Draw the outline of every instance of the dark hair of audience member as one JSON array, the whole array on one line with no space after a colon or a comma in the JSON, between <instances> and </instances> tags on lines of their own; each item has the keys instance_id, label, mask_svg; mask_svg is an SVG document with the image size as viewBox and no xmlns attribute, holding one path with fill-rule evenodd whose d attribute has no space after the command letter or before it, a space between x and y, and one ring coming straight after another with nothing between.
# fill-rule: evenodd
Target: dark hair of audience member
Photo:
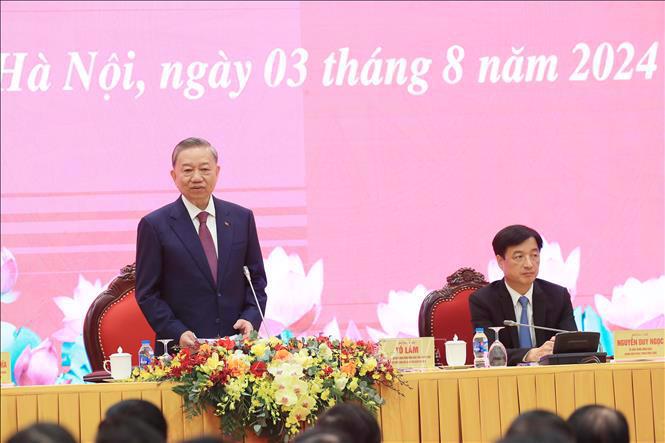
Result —
<instances>
[{"instance_id":1,"label":"dark hair of audience member","mask_svg":"<svg viewBox=\"0 0 665 443\"><path fill-rule=\"evenodd\" d=\"M568 423L575 434L578 443L629 443L629 429L627 421L624 415L619 411L600 405L588 405L578 409L568 418Z\"/></svg>"},{"instance_id":2,"label":"dark hair of audience member","mask_svg":"<svg viewBox=\"0 0 665 443\"><path fill-rule=\"evenodd\" d=\"M128 443L161 443L166 442L164 438L155 428L138 418L121 415L116 415L105 419L100 423L97 432L96 443L115 443L119 442Z\"/></svg>"},{"instance_id":3,"label":"dark hair of audience member","mask_svg":"<svg viewBox=\"0 0 665 443\"><path fill-rule=\"evenodd\" d=\"M293 439L291 443L354 443L360 441L353 438L349 435L341 430L333 428L316 426L302 432Z\"/></svg>"},{"instance_id":4,"label":"dark hair of audience member","mask_svg":"<svg viewBox=\"0 0 665 443\"><path fill-rule=\"evenodd\" d=\"M364 443L381 443L381 432L376 419L366 408L360 405L352 403L339 403L326 411L317 419L316 427L337 429L342 431L353 437L353 442Z\"/></svg>"},{"instance_id":5,"label":"dark hair of audience member","mask_svg":"<svg viewBox=\"0 0 665 443\"><path fill-rule=\"evenodd\" d=\"M506 433L505 437L510 438L509 442L535 441L546 443L544 442L575 442L574 435L569 425L559 416L551 412L543 410L532 410L521 414L512 422Z\"/></svg>"},{"instance_id":6,"label":"dark hair of audience member","mask_svg":"<svg viewBox=\"0 0 665 443\"><path fill-rule=\"evenodd\" d=\"M167 423L160 409L156 406L148 401L137 399L127 399L119 402L111 406L105 414L105 418L118 417L127 417L140 420L153 428L162 436L163 440L167 440Z\"/></svg>"},{"instance_id":7,"label":"dark hair of audience member","mask_svg":"<svg viewBox=\"0 0 665 443\"><path fill-rule=\"evenodd\" d=\"M492 242L494 254L505 258L505 253L508 247L519 245L531 237L535 239L539 250L542 249L543 241L541 236L533 229L523 225L511 225L500 230L495 236Z\"/></svg>"},{"instance_id":8,"label":"dark hair of audience member","mask_svg":"<svg viewBox=\"0 0 665 443\"><path fill-rule=\"evenodd\" d=\"M75 439L66 429L55 423L47 423L42 423L34 424L18 432L8 439L6 443L75 443Z\"/></svg>"}]
</instances>

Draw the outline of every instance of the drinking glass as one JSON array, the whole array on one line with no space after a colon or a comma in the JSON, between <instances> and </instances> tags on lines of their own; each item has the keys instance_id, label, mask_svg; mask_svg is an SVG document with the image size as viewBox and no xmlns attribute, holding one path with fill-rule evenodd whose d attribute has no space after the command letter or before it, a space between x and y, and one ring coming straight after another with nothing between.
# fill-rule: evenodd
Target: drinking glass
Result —
<instances>
[{"instance_id":1,"label":"drinking glass","mask_svg":"<svg viewBox=\"0 0 665 443\"><path fill-rule=\"evenodd\" d=\"M507 366L507 352L505 347L499 340L499 331L505 327L501 326L499 327L488 327L493 330L495 335L495 340L490 347L488 356L489 360L489 365L492 367L498 367Z\"/></svg>"},{"instance_id":2,"label":"drinking glass","mask_svg":"<svg viewBox=\"0 0 665 443\"><path fill-rule=\"evenodd\" d=\"M170 339L159 339L158 341L162 343L164 347L164 352L160 357L159 355L159 359L162 363L162 364L166 366L168 364L172 361L172 357L171 356L168 352L168 343L174 340Z\"/></svg>"}]
</instances>

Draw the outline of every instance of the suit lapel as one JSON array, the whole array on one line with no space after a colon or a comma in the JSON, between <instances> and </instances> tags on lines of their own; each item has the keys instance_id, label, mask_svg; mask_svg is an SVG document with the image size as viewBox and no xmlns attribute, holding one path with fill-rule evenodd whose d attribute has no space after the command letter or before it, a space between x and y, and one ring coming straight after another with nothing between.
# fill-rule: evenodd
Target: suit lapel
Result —
<instances>
[{"instance_id":1,"label":"suit lapel","mask_svg":"<svg viewBox=\"0 0 665 443\"><path fill-rule=\"evenodd\" d=\"M549 326L545 324L546 318L546 295L539 286L537 279L534 283L532 298L533 302L532 304L533 312L533 324L536 326ZM536 340L536 346L539 346L546 342L555 333L537 329L535 330Z\"/></svg>"},{"instance_id":2,"label":"suit lapel","mask_svg":"<svg viewBox=\"0 0 665 443\"><path fill-rule=\"evenodd\" d=\"M505 283L503 280L498 283L499 289L499 297L503 315L503 319L509 320L516 321L515 310L512 299L505 285ZM507 327L513 346L506 346L509 347L519 347L518 327Z\"/></svg>"},{"instance_id":3,"label":"suit lapel","mask_svg":"<svg viewBox=\"0 0 665 443\"><path fill-rule=\"evenodd\" d=\"M198 267L212 286L214 287L212 275L205 254L204 250L193 223L180 197L173 205L170 215L170 221L171 227L191 256L193 260Z\"/></svg>"},{"instance_id":4,"label":"suit lapel","mask_svg":"<svg viewBox=\"0 0 665 443\"><path fill-rule=\"evenodd\" d=\"M227 270L230 255L233 236L233 231L234 227L230 216L230 212L228 206L223 201L213 197L215 206L216 214L217 237L218 243L218 276L217 281L219 286Z\"/></svg>"}]
</instances>

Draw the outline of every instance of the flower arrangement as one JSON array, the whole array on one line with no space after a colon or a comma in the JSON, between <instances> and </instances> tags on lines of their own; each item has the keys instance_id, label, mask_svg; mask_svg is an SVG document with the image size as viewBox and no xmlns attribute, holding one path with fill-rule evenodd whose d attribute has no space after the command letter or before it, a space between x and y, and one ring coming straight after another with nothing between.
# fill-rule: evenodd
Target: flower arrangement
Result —
<instances>
[{"instance_id":1,"label":"flower arrangement","mask_svg":"<svg viewBox=\"0 0 665 443\"><path fill-rule=\"evenodd\" d=\"M383 402L377 388L378 384L390 387L403 380L378 348L377 344L365 341L333 340L324 336L282 340L276 337L259 339L255 333L246 340L240 336L228 337L180 350L169 363L158 361L133 373L136 381L176 381L174 391L183 397L185 410L190 414L196 415L209 406L220 419L222 432L234 438L241 438L247 430L273 441L287 441L296 434L307 424L312 424L323 411L341 401L358 401L374 413Z\"/></svg>"}]
</instances>

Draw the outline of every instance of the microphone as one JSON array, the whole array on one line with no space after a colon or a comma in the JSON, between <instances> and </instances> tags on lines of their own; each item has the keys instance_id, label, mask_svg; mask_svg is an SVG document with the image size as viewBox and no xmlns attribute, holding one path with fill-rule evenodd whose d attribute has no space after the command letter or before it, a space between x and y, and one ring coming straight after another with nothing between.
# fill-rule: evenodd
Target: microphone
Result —
<instances>
[{"instance_id":1,"label":"microphone","mask_svg":"<svg viewBox=\"0 0 665 443\"><path fill-rule=\"evenodd\" d=\"M535 329L539 329L544 330L556 332L574 332L572 331L564 330L560 329L545 327L526 324L519 323L511 320L504 320L503 324L506 326L514 326L519 327L521 326Z\"/></svg>"},{"instance_id":2,"label":"microphone","mask_svg":"<svg viewBox=\"0 0 665 443\"><path fill-rule=\"evenodd\" d=\"M265 318L252 283L251 276L248 266L243 266L243 271L246 278L249 284L262 320L262 324L269 337L273 336L272 335L265 321Z\"/></svg>"}]
</instances>

